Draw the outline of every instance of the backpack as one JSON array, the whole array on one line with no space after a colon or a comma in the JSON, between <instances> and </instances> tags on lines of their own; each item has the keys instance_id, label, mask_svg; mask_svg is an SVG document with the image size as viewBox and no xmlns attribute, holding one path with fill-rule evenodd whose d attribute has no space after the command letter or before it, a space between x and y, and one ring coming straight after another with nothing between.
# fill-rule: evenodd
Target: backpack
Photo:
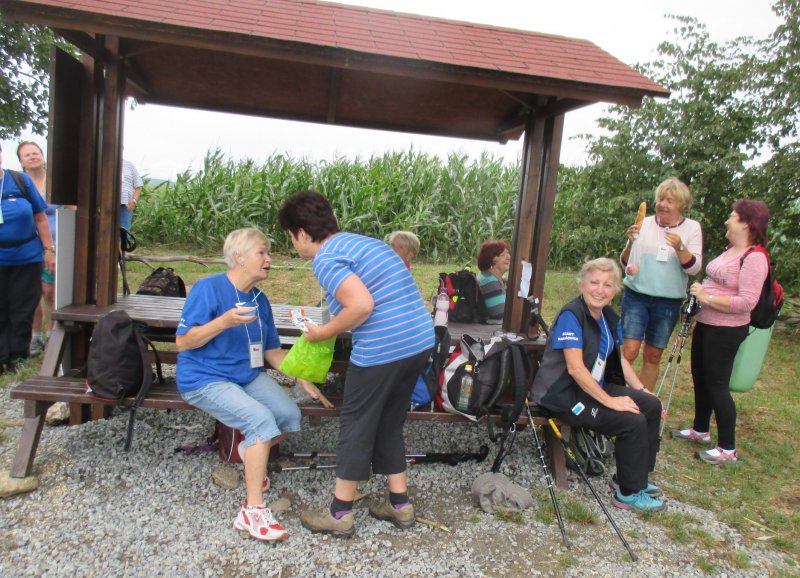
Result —
<instances>
[{"instance_id":1,"label":"backpack","mask_svg":"<svg viewBox=\"0 0 800 578\"><path fill-rule=\"evenodd\" d=\"M435 398L438 390L441 372L449 358L451 339L446 326L435 326L435 344L431 352L429 360L422 373L418 378L412 393L410 410L424 410L432 407L432 402Z\"/></svg>"},{"instance_id":2,"label":"backpack","mask_svg":"<svg viewBox=\"0 0 800 578\"><path fill-rule=\"evenodd\" d=\"M524 348L519 344L505 338L494 338L486 347L481 340L476 340L467 335L463 335L450 357L449 361L440 377L440 388L437 397L437 405L443 411L462 415L473 421L493 412L501 413L501 426L507 428L519 418L532 381L532 371L530 362ZM456 404L467 365L472 365L472 390L466 411L457 409ZM486 422L492 439L494 437L492 420Z\"/></svg>"},{"instance_id":3,"label":"backpack","mask_svg":"<svg viewBox=\"0 0 800 578\"><path fill-rule=\"evenodd\" d=\"M168 297L187 297L185 284L181 277L175 274L173 268L169 268L159 267L147 276L137 290L137 295L148 295Z\"/></svg>"},{"instance_id":4,"label":"backpack","mask_svg":"<svg viewBox=\"0 0 800 578\"><path fill-rule=\"evenodd\" d=\"M766 248L759 246L754 246L746 251L740 260L740 270L743 265L745 259L751 252L760 252L766 256L768 264L768 272L763 285L759 299L751 313L751 319L749 325L756 328L767 329L773 325L780 314L784 299L784 290L774 276L775 270L775 266L772 262Z\"/></svg>"},{"instance_id":5,"label":"backpack","mask_svg":"<svg viewBox=\"0 0 800 578\"><path fill-rule=\"evenodd\" d=\"M218 451L222 461L228 463L242 463L243 461L239 453L238 448L239 444L244 440L244 436L239 430L228 426L216 419L214 432L210 441L218 444Z\"/></svg>"},{"instance_id":6,"label":"backpack","mask_svg":"<svg viewBox=\"0 0 800 578\"><path fill-rule=\"evenodd\" d=\"M131 445L136 411L150 390L153 382L153 376L148 351L149 346L155 354L158 379L160 383L164 382L161 370L160 358L152 342L143 335L145 324L133 322L126 311L112 311L100 319L94 330L89 348L87 364L86 394L107 401L117 402L120 408L130 412L125 451L129 451ZM130 407L124 407L123 399L136 396Z\"/></svg>"},{"instance_id":7,"label":"backpack","mask_svg":"<svg viewBox=\"0 0 800 578\"><path fill-rule=\"evenodd\" d=\"M606 464L614 452L614 445L612 440L608 437L583 427L572 427L570 441L576 460L584 473L590 476L597 476L604 475L606 471ZM575 464L567 458L567 466L571 469L576 470Z\"/></svg>"},{"instance_id":8,"label":"backpack","mask_svg":"<svg viewBox=\"0 0 800 578\"><path fill-rule=\"evenodd\" d=\"M470 323L486 323L488 314L479 283L474 273L465 269L454 273L439 273L439 291L444 288L450 300L449 320L457 322Z\"/></svg>"}]
</instances>

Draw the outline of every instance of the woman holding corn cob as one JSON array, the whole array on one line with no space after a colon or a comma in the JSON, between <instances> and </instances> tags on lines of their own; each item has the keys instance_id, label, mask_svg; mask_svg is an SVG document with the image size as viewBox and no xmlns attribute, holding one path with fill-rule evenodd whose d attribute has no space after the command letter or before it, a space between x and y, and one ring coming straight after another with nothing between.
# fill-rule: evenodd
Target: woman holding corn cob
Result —
<instances>
[{"instance_id":1,"label":"woman holding corn cob","mask_svg":"<svg viewBox=\"0 0 800 578\"><path fill-rule=\"evenodd\" d=\"M644 341L643 362L638 378L651 391L657 381L661 357L679 317L680 306L685 297L688 277L700 272L702 265L702 233L699 223L682 215L691 205L691 192L685 184L674 176L662 182L655 191L655 215L646 218L646 203L642 203L636 221L627 231L628 240L620 256L620 261L625 268L624 289L622 299L623 356L633 364Z\"/></svg>"}]
</instances>

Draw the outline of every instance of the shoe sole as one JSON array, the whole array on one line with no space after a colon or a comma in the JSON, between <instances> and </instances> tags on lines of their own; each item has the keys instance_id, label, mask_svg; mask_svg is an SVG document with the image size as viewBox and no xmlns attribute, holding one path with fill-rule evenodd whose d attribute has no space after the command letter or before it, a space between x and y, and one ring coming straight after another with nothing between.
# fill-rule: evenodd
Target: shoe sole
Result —
<instances>
[{"instance_id":1,"label":"shoe sole","mask_svg":"<svg viewBox=\"0 0 800 578\"><path fill-rule=\"evenodd\" d=\"M667 504L662 502L662 505L659 507L650 508L646 509L640 509L628 504L619 501L615 498L612 498L612 504L619 509L637 512L654 512L663 511L667 509Z\"/></svg>"},{"instance_id":2,"label":"shoe sole","mask_svg":"<svg viewBox=\"0 0 800 578\"><path fill-rule=\"evenodd\" d=\"M710 465L717 465L726 464L737 463L738 459L713 460L703 457L699 452L695 454L696 459L701 461Z\"/></svg>"},{"instance_id":3,"label":"shoe sole","mask_svg":"<svg viewBox=\"0 0 800 578\"><path fill-rule=\"evenodd\" d=\"M283 534L279 537L275 538L271 538L259 537L254 535L246 528L240 527L238 524L234 523L234 527L239 533L240 537L248 539L254 539L258 541L270 543L275 542L280 542L285 541L289 537L287 532Z\"/></svg>"},{"instance_id":4,"label":"shoe sole","mask_svg":"<svg viewBox=\"0 0 800 578\"><path fill-rule=\"evenodd\" d=\"M680 435L676 435L675 430L671 430L670 435L671 439L675 439L681 441L686 441L701 444L711 444L712 441L710 435L708 439L701 439L686 437Z\"/></svg>"},{"instance_id":5,"label":"shoe sole","mask_svg":"<svg viewBox=\"0 0 800 578\"><path fill-rule=\"evenodd\" d=\"M658 499L664 495L663 491L659 488L658 492L654 493L646 490L646 491L651 498ZM614 484L613 480L609 480L609 486L615 493L618 489L618 485Z\"/></svg>"},{"instance_id":6,"label":"shoe sole","mask_svg":"<svg viewBox=\"0 0 800 578\"><path fill-rule=\"evenodd\" d=\"M374 518L379 520L391 522L396 528L403 530L407 530L413 527L416 522L415 518L405 523L390 516L382 516L377 514L370 510L370 515Z\"/></svg>"},{"instance_id":7,"label":"shoe sole","mask_svg":"<svg viewBox=\"0 0 800 578\"><path fill-rule=\"evenodd\" d=\"M331 529L324 529L314 528L308 525L301 520L302 526L311 532L317 534L329 534L335 537L345 539L353 537L355 534L355 526L346 531Z\"/></svg>"}]
</instances>

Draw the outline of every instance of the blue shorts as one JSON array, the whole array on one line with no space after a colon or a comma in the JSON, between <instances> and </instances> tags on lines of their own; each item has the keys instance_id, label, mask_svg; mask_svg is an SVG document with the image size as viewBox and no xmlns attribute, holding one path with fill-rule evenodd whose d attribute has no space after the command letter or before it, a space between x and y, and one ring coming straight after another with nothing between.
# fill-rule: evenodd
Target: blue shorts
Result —
<instances>
[{"instance_id":1,"label":"blue shorts","mask_svg":"<svg viewBox=\"0 0 800 578\"><path fill-rule=\"evenodd\" d=\"M682 299L655 297L642 294L625 287L623 292L622 299L622 320L623 338L641 341L656 348L665 349L675 326L678 321Z\"/></svg>"},{"instance_id":2,"label":"blue shorts","mask_svg":"<svg viewBox=\"0 0 800 578\"><path fill-rule=\"evenodd\" d=\"M301 413L297 405L274 379L262 372L252 381L244 386L225 381L214 382L195 390L180 393L186 402L204 411L227 426L240 430L245 438L245 446L249 447L256 443L256 437L263 443L284 433L296 432L300 430Z\"/></svg>"},{"instance_id":3,"label":"blue shorts","mask_svg":"<svg viewBox=\"0 0 800 578\"><path fill-rule=\"evenodd\" d=\"M130 231L132 223L133 212L129 210L127 205L120 205L120 227Z\"/></svg>"}]
</instances>

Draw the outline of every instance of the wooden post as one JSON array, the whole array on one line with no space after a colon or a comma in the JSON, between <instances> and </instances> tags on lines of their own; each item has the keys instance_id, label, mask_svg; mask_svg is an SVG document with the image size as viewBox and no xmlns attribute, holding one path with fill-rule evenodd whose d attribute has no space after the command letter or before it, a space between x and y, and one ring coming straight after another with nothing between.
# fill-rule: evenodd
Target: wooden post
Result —
<instances>
[{"instance_id":1,"label":"wooden post","mask_svg":"<svg viewBox=\"0 0 800 578\"><path fill-rule=\"evenodd\" d=\"M561 140L563 131L563 114L538 116L535 111L528 118L526 125L519 194L512 246L512 264L509 272L505 312L503 326L504 330L522 333L527 332L527 317L530 307L528 302L517 296L522 271L521 260L531 262L532 272L529 294L542 298L552 222L553 204L555 199Z\"/></svg>"}]
</instances>

